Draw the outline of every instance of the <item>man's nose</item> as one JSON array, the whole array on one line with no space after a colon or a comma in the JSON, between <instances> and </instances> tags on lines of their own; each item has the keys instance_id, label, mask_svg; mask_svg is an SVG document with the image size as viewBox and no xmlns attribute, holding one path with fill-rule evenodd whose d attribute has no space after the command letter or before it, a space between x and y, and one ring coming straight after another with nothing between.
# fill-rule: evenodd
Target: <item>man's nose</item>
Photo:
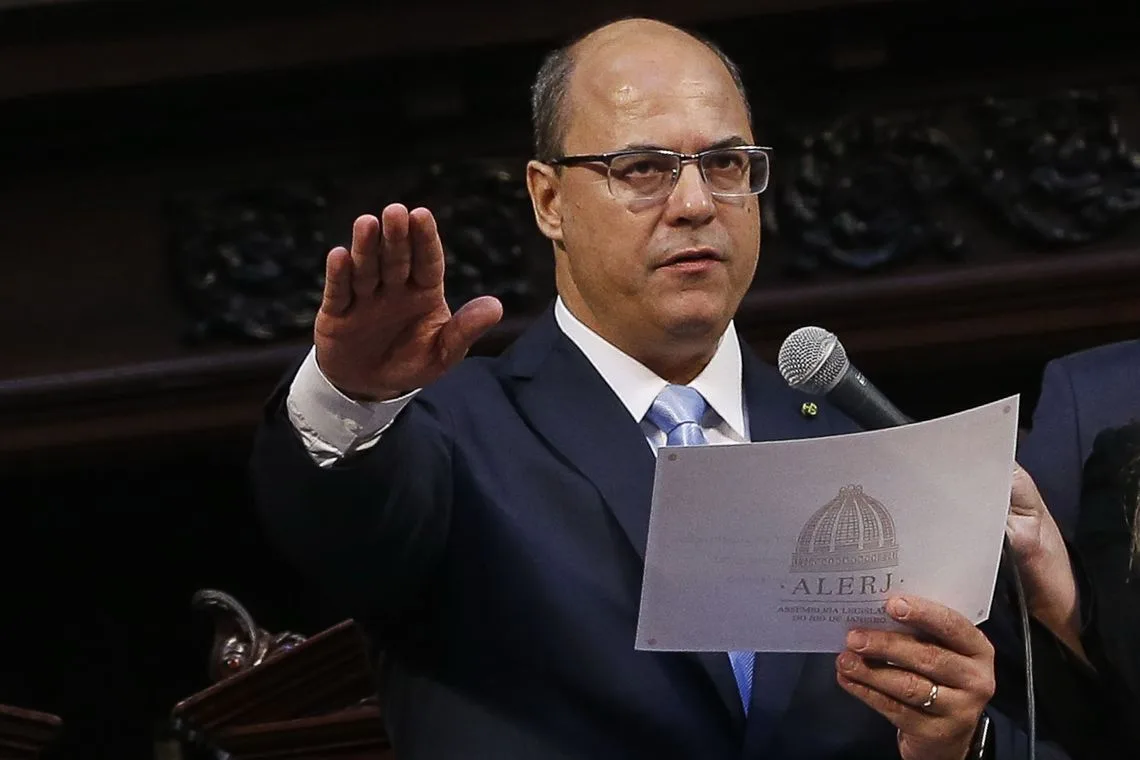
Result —
<instances>
[{"instance_id":1,"label":"man's nose","mask_svg":"<svg viewBox=\"0 0 1140 760\"><path fill-rule=\"evenodd\" d=\"M677 221L693 223L702 223L715 215L715 205L710 191L702 176L698 165L694 162L682 165L677 183L669 198L669 213Z\"/></svg>"}]
</instances>

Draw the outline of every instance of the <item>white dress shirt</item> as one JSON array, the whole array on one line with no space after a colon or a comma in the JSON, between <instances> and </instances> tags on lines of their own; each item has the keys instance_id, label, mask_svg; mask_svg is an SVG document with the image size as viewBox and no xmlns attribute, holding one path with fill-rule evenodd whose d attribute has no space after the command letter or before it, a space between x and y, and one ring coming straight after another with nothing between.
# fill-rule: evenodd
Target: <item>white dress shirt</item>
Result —
<instances>
[{"instance_id":1,"label":"white dress shirt","mask_svg":"<svg viewBox=\"0 0 1140 760\"><path fill-rule=\"evenodd\" d=\"M290 387L286 405L289 418L314 460L326 468L342 458L373 446L419 390L389 401L379 402L359 402L349 399L332 385L317 366L314 348L309 353ZM654 451L665 443L666 435L645 418L655 398L669 384L646 367L608 342L577 319L558 297L555 306L555 316L558 326L583 353L639 424ZM714 355L704 369L689 385L700 392L709 404L710 412L701 423L710 445L750 441L743 394L741 351L734 324L730 323Z\"/></svg>"}]
</instances>

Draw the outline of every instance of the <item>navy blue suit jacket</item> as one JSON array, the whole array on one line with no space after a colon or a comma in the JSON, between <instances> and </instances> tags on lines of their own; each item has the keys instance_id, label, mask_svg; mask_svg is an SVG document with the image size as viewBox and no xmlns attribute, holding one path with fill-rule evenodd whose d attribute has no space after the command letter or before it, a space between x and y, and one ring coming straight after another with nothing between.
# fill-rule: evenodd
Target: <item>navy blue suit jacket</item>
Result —
<instances>
[{"instance_id":1,"label":"navy blue suit jacket","mask_svg":"<svg viewBox=\"0 0 1140 760\"><path fill-rule=\"evenodd\" d=\"M728 659L724 654L654 653L634 649L655 459L638 424L548 312L500 358L471 358L419 394L373 448L326 470L314 465L283 413L288 378L271 399L255 445L252 474L267 528L285 552L343 604L344 611L366 621L387 658L381 689L391 734L400 760L448 758L612 759L655 758L830 760L897 757L895 728L837 686L832 655L759 655L751 716L746 722ZM800 407L809 397L788 388L776 371L744 348L743 379L752 436L755 440L804 438L852 431L853 424L823 402L817 417L804 417ZM1025 735L995 711L998 760L1025 757ZM1043 747L1042 759L1064 756Z\"/></svg>"},{"instance_id":2,"label":"navy blue suit jacket","mask_svg":"<svg viewBox=\"0 0 1140 760\"><path fill-rule=\"evenodd\" d=\"M1034 479L1046 503L1066 535L1071 537L1075 528L1080 502L1082 471L1098 434L1105 429L1120 427L1131 421L1140 419L1140 339L1103 346L1069 355L1050 362L1044 372L1040 397L1033 416L1032 427L1019 444L1018 461Z\"/></svg>"}]
</instances>

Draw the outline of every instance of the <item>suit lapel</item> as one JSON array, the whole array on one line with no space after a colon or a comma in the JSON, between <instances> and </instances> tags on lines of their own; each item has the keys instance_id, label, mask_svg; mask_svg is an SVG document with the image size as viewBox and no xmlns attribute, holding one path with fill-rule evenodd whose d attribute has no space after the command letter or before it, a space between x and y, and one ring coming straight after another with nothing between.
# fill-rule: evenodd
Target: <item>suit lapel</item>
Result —
<instances>
[{"instance_id":1,"label":"suit lapel","mask_svg":"<svg viewBox=\"0 0 1140 760\"><path fill-rule=\"evenodd\" d=\"M845 425L817 398L791 388L784 382L776 369L764 363L746 346L742 345L742 374L751 441L794 440L854 431L854 426ZM806 413L803 407L805 403L815 403L815 415Z\"/></svg>"},{"instance_id":2,"label":"suit lapel","mask_svg":"<svg viewBox=\"0 0 1140 760\"><path fill-rule=\"evenodd\" d=\"M644 560L647 539L649 511L656 460L638 423L582 353L558 328L552 315L548 314L516 344L508 363L509 373L523 382L514 382L514 399L520 411L531 423L535 431L596 487L640 558Z\"/></svg>"},{"instance_id":3,"label":"suit lapel","mask_svg":"<svg viewBox=\"0 0 1140 760\"><path fill-rule=\"evenodd\" d=\"M565 457L569 464L594 484L638 556L644 564L656 459L638 422L633 420L628 410L580 350L561 331L550 312L516 343L506 360L507 374L517 380L513 383L515 403L540 436ZM744 712L728 656L716 653L688 653L679 655L705 670L729 712L736 730L743 731Z\"/></svg>"}]
</instances>

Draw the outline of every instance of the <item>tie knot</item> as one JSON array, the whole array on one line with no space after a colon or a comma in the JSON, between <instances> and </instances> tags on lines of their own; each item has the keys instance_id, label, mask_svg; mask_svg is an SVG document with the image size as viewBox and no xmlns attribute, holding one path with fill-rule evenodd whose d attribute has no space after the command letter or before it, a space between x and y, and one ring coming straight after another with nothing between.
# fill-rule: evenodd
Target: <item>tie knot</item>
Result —
<instances>
[{"instance_id":1,"label":"tie knot","mask_svg":"<svg viewBox=\"0 0 1140 760\"><path fill-rule=\"evenodd\" d=\"M656 426L666 434L669 445L691 445L698 442L703 443L704 434L699 425L707 410L707 402L700 392L688 386L669 385L658 394L646 416ZM693 437L699 435L700 442Z\"/></svg>"}]
</instances>

